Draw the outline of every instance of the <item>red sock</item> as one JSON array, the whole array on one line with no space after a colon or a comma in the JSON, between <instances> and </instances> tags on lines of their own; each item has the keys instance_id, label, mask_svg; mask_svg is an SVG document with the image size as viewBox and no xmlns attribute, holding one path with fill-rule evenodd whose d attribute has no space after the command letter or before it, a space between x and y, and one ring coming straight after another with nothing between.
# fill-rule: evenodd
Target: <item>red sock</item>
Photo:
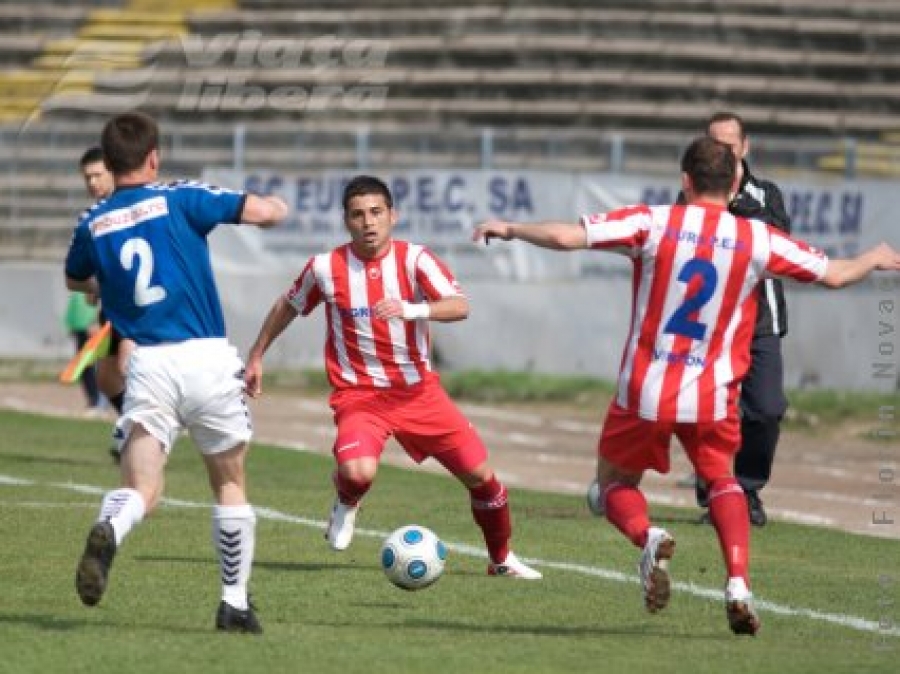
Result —
<instances>
[{"instance_id":1,"label":"red sock","mask_svg":"<svg viewBox=\"0 0 900 674\"><path fill-rule=\"evenodd\" d=\"M644 496L640 490L635 486L614 482L608 485L603 493L606 517L610 522L638 547L643 548L646 543L650 524L647 504Z\"/></svg>"},{"instance_id":2,"label":"red sock","mask_svg":"<svg viewBox=\"0 0 900 674\"><path fill-rule=\"evenodd\" d=\"M356 506L371 486L371 482L362 480L349 478L341 475L339 471L335 471L333 475L333 481L339 498L342 503L349 506Z\"/></svg>"},{"instance_id":3,"label":"red sock","mask_svg":"<svg viewBox=\"0 0 900 674\"><path fill-rule=\"evenodd\" d=\"M506 558L509 551L509 541L512 531L511 521L506 488L493 475L490 480L476 487L469 488L473 516L476 522L481 529L492 563L502 563Z\"/></svg>"},{"instance_id":4,"label":"red sock","mask_svg":"<svg viewBox=\"0 0 900 674\"><path fill-rule=\"evenodd\" d=\"M709 488L709 507L710 519L717 533L728 576L743 578L749 587L748 569L749 565L749 519L746 498L741 487L732 476L711 481Z\"/></svg>"}]
</instances>

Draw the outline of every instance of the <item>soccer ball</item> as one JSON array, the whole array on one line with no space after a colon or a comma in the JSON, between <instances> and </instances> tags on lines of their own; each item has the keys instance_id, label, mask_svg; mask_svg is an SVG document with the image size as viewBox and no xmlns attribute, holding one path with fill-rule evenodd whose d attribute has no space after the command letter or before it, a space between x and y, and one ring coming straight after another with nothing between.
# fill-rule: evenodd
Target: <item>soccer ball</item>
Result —
<instances>
[{"instance_id":1,"label":"soccer ball","mask_svg":"<svg viewBox=\"0 0 900 674\"><path fill-rule=\"evenodd\" d=\"M447 554L446 545L429 529L419 525L408 525L394 531L384 541L381 551L381 565L388 579L397 587L407 590L418 590L430 586L440 578L443 572Z\"/></svg>"},{"instance_id":2,"label":"soccer ball","mask_svg":"<svg viewBox=\"0 0 900 674\"><path fill-rule=\"evenodd\" d=\"M587 506L593 515L600 517L605 516L605 511L601 501L601 497L598 480L595 479L588 488L586 495Z\"/></svg>"}]
</instances>

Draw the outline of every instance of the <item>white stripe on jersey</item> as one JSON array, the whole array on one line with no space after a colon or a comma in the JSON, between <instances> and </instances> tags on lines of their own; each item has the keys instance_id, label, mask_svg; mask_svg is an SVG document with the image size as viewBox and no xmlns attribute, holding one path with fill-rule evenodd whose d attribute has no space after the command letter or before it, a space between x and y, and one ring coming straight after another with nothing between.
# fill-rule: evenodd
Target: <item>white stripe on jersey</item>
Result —
<instances>
[{"instance_id":1,"label":"white stripe on jersey","mask_svg":"<svg viewBox=\"0 0 900 674\"><path fill-rule=\"evenodd\" d=\"M792 265L802 270L806 270L813 279L818 280L823 278L827 270L827 258L822 255L811 255L806 251L802 249L791 239L774 231L768 238L770 239L771 253L786 260Z\"/></svg>"},{"instance_id":2,"label":"white stripe on jersey","mask_svg":"<svg viewBox=\"0 0 900 674\"><path fill-rule=\"evenodd\" d=\"M676 246L675 254L669 277L664 282L665 293L659 326L656 336L654 350L659 349L663 354L672 353L677 335L663 331L667 322L683 302L683 283L677 279L684 264L695 256L695 247L680 241ZM669 369L669 363L667 357L651 358L642 386L640 396L640 414L654 419L659 417L659 407L665 382L665 376ZM668 207L662 209L651 209L654 225L651 235L654 254L645 268L641 284L647 287L648 293L652 287L656 272L655 266L656 262L655 251L658 250L660 239L665 235L672 208ZM681 231L700 235L702 228L703 211L695 208L686 208ZM650 308L646 306L642 310L643 314Z\"/></svg>"},{"instance_id":3,"label":"white stripe on jersey","mask_svg":"<svg viewBox=\"0 0 900 674\"><path fill-rule=\"evenodd\" d=\"M406 262L406 271L411 287L415 290L414 302L419 303L428 299L415 279L418 266L422 263L422 267L432 284L439 289L442 297L459 294L458 288L452 283L447 283L444 275L435 264L432 256L428 254L423 246L416 244L409 244L408 255ZM416 320L415 325L414 336L415 346L421 356L422 362L427 371L432 371L430 356L429 333L426 320Z\"/></svg>"},{"instance_id":4,"label":"white stripe on jersey","mask_svg":"<svg viewBox=\"0 0 900 674\"><path fill-rule=\"evenodd\" d=\"M725 418L728 413L728 384L735 379L731 356L734 348L734 339L737 329L743 318L743 301L738 306L733 319L728 325L723 335L723 341L720 356L713 365L714 371L714 390L713 419ZM746 298L746 294L742 293L742 298Z\"/></svg>"},{"instance_id":5,"label":"white stripe on jersey","mask_svg":"<svg viewBox=\"0 0 900 674\"><path fill-rule=\"evenodd\" d=\"M415 244L409 244L406 261L406 272L410 287L414 289L415 294L413 301L417 303L428 300L415 280L417 266L421 258L431 261L431 257L424 254L425 249L421 245ZM414 322L414 334L415 346L427 371L432 371L431 367L427 321L418 320ZM442 286L439 280L431 279L437 285ZM444 278L443 274L439 273L435 275L440 279ZM457 289L453 289L454 294Z\"/></svg>"},{"instance_id":6,"label":"white stripe on jersey","mask_svg":"<svg viewBox=\"0 0 900 674\"><path fill-rule=\"evenodd\" d=\"M377 355L372 318L370 311L357 313L353 318L359 351L362 357L366 373L373 379L374 386L386 386L388 379L384 368ZM367 276L365 263L351 253L347 255L348 265L350 300L350 307L362 307L369 308L371 304L368 297ZM343 333L336 334L336 339L343 341Z\"/></svg>"},{"instance_id":7,"label":"white stripe on jersey","mask_svg":"<svg viewBox=\"0 0 900 674\"><path fill-rule=\"evenodd\" d=\"M388 324L394 361L398 366L406 384L411 385L419 382L421 378L412 360L406 340L405 321L401 320L389 320ZM381 261L381 277L385 298L402 299L397 260L396 247L392 247L388 255ZM408 276L409 272L408 260L404 271ZM418 333L418 324L415 329Z\"/></svg>"},{"instance_id":8,"label":"white stripe on jersey","mask_svg":"<svg viewBox=\"0 0 900 674\"><path fill-rule=\"evenodd\" d=\"M201 189L214 194L221 194L225 193L232 194L238 194L240 191L214 185L194 179L181 179L169 182L159 182L146 185L147 189L163 191L169 191L187 188L192 189Z\"/></svg>"},{"instance_id":9,"label":"white stripe on jersey","mask_svg":"<svg viewBox=\"0 0 900 674\"><path fill-rule=\"evenodd\" d=\"M771 279L765 279L763 282L765 298L771 316L773 333L778 336L781 332L780 317L777 300L775 294L775 282Z\"/></svg>"},{"instance_id":10,"label":"white stripe on jersey","mask_svg":"<svg viewBox=\"0 0 900 674\"><path fill-rule=\"evenodd\" d=\"M413 262L418 264L423 273L428 277L429 281L435 288L441 297L456 296L460 295L459 289L443 274L432 256L427 254L423 254L423 250L421 246L416 246L410 245L410 251Z\"/></svg>"},{"instance_id":11,"label":"white stripe on jersey","mask_svg":"<svg viewBox=\"0 0 900 674\"><path fill-rule=\"evenodd\" d=\"M713 369L714 383L714 398L713 402L714 418L718 419L727 416L728 383L733 379L731 361L733 338L740 323L741 312L739 309L747 295L755 285L752 263L749 267L750 277L745 276L737 299L726 297L725 286L731 280L732 270L736 257L732 251L716 245L713 249L712 261L718 272L719 283L716 285L719 289L701 309L699 321L710 326L710 330L714 329L727 299L735 299L735 306L738 310L724 329L718 357ZM724 212L720 217L715 234L719 239L738 241L737 221L731 213ZM701 354L704 361L709 361L710 340L702 342ZM692 413L695 419L698 414L699 405L695 404ZM698 386L699 382L695 379L694 386Z\"/></svg>"},{"instance_id":12,"label":"white stripe on jersey","mask_svg":"<svg viewBox=\"0 0 900 674\"><path fill-rule=\"evenodd\" d=\"M626 410L629 406L629 384L633 375L633 368L643 324L649 302L652 285L651 281L654 275L655 256L653 252L657 249L664 228L653 226L650 230L650 244L644 248L640 257L641 263L641 277L635 280L637 284L637 291L634 298L635 305L632 312L632 321L630 329L630 340L626 347L619 379L617 403ZM631 248L624 247L611 249L614 252L626 252ZM589 242L592 228L587 228ZM665 224L665 217L661 221Z\"/></svg>"},{"instance_id":13,"label":"white stripe on jersey","mask_svg":"<svg viewBox=\"0 0 900 674\"><path fill-rule=\"evenodd\" d=\"M771 244L767 225L757 220L750 220L752 231L752 268L753 274L749 276L745 281L744 288L748 290L756 285L765 272L765 261L768 260L771 254Z\"/></svg>"},{"instance_id":14,"label":"white stripe on jersey","mask_svg":"<svg viewBox=\"0 0 900 674\"><path fill-rule=\"evenodd\" d=\"M343 338L343 320L337 305L329 302L327 306L331 320L332 329L335 336L334 345L341 371L341 377L346 381L356 384L358 379L352 367ZM311 271L315 281L320 285L321 291L326 297L333 297L335 292L331 263L332 259L332 254L322 254L315 256ZM304 298L307 293L302 293Z\"/></svg>"},{"instance_id":15,"label":"white stripe on jersey","mask_svg":"<svg viewBox=\"0 0 900 674\"><path fill-rule=\"evenodd\" d=\"M647 215L646 211L638 210L628 217L606 223L605 214L582 215L581 222L585 228L588 247L593 247L594 243L612 241L629 238L635 230L635 221L638 227L645 221ZM615 247L604 247L607 251L622 254L633 258L637 256L640 251L639 247L622 245ZM602 228L595 227L602 223Z\"/></svg>"}]
</instances>

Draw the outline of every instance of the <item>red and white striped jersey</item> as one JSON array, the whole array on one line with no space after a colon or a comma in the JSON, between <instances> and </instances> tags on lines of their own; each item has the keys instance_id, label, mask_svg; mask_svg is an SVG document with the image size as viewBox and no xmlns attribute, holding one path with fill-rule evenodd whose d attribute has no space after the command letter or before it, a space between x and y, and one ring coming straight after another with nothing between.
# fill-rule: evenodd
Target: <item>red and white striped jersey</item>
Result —
<instances>
[{"instance_id":1,"label":"red and white striped jersey","mask_svg":"<svg viewBox=\"0 0 900 674\"><path fill-rule=\"evenodd\" d=\"M618 404L645 419L680 422L704 422L722 419L734 411L740 381L749 367L751 341L756 312L757 284L763 277L778 276L810 284L824 277L828 263L824 254L762 222L734 217L724 207L708 204L649 207L642 205L582 217L589 248L619 252L633 259L633 299L630 330L622 358L617 393Z\"/></svg>"},{"instance_id":2,"label":"red and white striped jersey","mask_svg":"<svg viewBox=\"0 0 900 674\"><path fill-rule=\"evenodd\" d=\"M357 257L348 244L311 258L286 295L286 299L305 317L323 302L327 313L326 368L330 383L336 389L352 387L407 387L434 376L429 359L430 339L427 319L408 321L398 319L387 321L373 318L372 306L385 297L416 303L463 294L456 280L446 265L429 250L420 245L394 240L386 254L368 261Z\"/></svg>"}]
</instances>

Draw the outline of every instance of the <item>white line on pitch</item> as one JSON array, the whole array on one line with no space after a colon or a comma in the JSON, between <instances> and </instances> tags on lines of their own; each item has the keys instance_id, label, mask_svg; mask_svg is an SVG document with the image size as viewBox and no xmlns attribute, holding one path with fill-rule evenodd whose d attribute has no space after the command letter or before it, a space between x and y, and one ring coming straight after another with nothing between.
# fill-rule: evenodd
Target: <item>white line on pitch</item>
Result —
<instances>
[{"instance_id":1,"label":"white line on pitch","mask_svg":"<svg viewBox=\"0 0 900 674\"><path fill-rule=\"evenodd\" d=\"M882 636L900 636L900 627L884 629L878 621L842 614L829 613L811 609L780 604L757 598L756 605L765 611L785 616L803 617L865 632L876 633ZM582 574L619 582L635 584L640 582L637 577L615 570L585 565L532 558L526 558L525 562L546 569L554 569ZM297 516L261 506L253 506L257 516L266 519L298 524L324 530L327 522L317 519ZM693 596L722 602L723 596L722 590L701 587L692 583L674 582L673 586L676 590ZM70 483L49 483L48 486L88 494L102 495L107 489L95 486ZM485 558L486 554L482 548L461 544L445 542L448 549L469 556ZM189 508L210 508L208 504L165 497L161 500L166 505ZM0 474L0 485L40 486L39 482ZM389 532L357 527L355 534L382 540Z\"/></svg>"}]
</instances>

